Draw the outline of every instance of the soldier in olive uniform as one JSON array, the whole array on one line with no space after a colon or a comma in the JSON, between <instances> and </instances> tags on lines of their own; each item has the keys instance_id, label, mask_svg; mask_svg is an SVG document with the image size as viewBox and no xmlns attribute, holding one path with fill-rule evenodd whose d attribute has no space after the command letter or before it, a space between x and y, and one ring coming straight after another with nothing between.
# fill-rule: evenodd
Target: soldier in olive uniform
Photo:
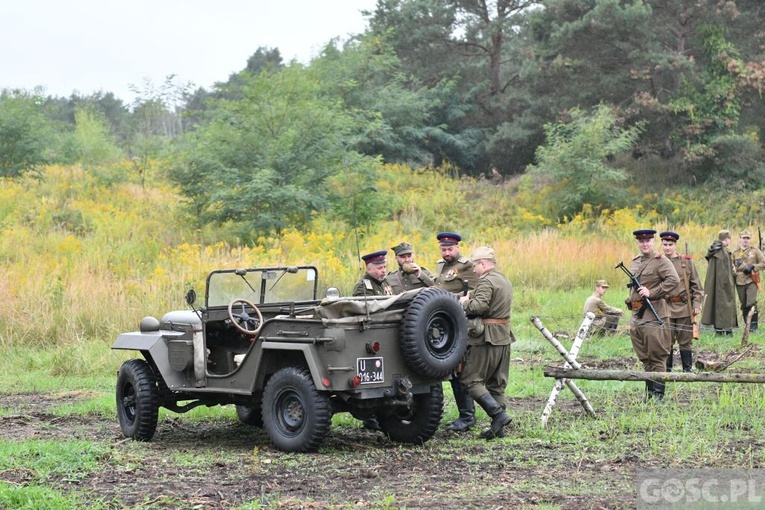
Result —
<instances>
[{"instance_id":1,"label":"soldier in olive uniform","mask_svg":"<svg viewBox=\"0 0 765 510\"><path fill-rule=\"evenodd\" d=\"M364 255L360 258L366 263L366 272L362 278L357 282L353 290L353 296L373 296L392 295L390 285L384 281L386 273L386 250L382 250Z\"/></svg>"},{"instance_id":2,"label":"soldier in olive uniform","mask_svg":"<svg viewBox=\"0 0 765 510\"><path fill-rule=\"evenodd\" d=\"M595 317L590 327L591 334L615 333L617 328L620 317L624 316L624 311L618 308L606 304L603 298L609 287L607 280L596 280L595 285L594 292L585 302L583 310L584 317L589 313L593 313Z\"/></svg>"},{"instance_id":3,"label":"soldier in olive uniform","mask_svg":"<svg viewBox=\"0 0 765 510\"><path fill-rule=\"evenodd\" d=\"M414 262L414 251L410 243L402 242L392 248L398 264L398 270L393 272L389 272L385 278L385 282L390 285L393 294L400 294L406 291L418 288L429 287L433 286L435 283L433 275L425 268L421 267Z\"/></svg>"},{"instance_id":4,"label":"soldier in olive uniform","mask_svg":"<svg viewBox=\"0 0 765 510\"><path fill-rule=\"evenodd\" d=\"M489 439L504 436L504 427L510 424L511 419L505 411L505 393L508 379L511 344L514 340L510 324L512 300L512 287L507 277L497 270L493 249L489 247L480 247L475 250L471 256L474 271L478 278L475 289L459 299L469 317L473 317L470 322L468 341L469 348L464 368L460 375L460 380L465 390L486 412L492 419L491 426L480 433L482 438Z\"/></svg>"},{"instance_id":5,"label":"soldier in olive uniform","mask_svg":"<svg viewBox=\"0 0 765 510\"><path fill-rule=\"evenodd\" d=\"M366 272L362 278L356 284L353 291L353 296L375 296L392 295L391 286L384 281L386 273L386 250L382 250L364 255L360 258L366 263ZM377 431L382 430L376 417L370 417L362 420L364 428Z\"/></svg>"},{"instance_id":6,"label":"soldier in olive uniform","mask_svg":"<svg viewBox=\"0 0 765 510\"><path fill-rule=\"evenodd\" d=\"M640 252L631 262L630 270L640 283L639 289L632 286L627 303L633 311L630 323L630 334L634 351L647 372L664 372L671 345L671 336L669 328L659 325L659 319L666 323L669 316L669 308L665 299L669 295L677 294L677 290L680 285L680 279L672 263L664 255L654 252L654 237L657 231L650 229L641 229L633 232ZM665 383L660 381L646 381L646 398L660 400L664 399ZM649 299L657 313L658 318L647 307L645 301Z\"/></svg>"},{"instance_id":7,"label":"soldier in olive uniform","mask_svg":"<svg viewBox=\"0 0 765 510\"><path fill-rule=\"evenodd\" d=\"M757 303L758 287L752 278L759 276L758 274L765 266L765 255L757 248L750 245L751 239L751 231L745 230L739 234L739 248L733 252L732 256L735 269L736 288L743 317L745 323L750 310L754 307L755 311L751 318L750 331L755 332L758 328L758 318Z\"/></svg>"},{"instance_id":8,"label":"soldier in olive uniform","mask_svg":"<svg viewBox=\"0 0 765 510\"><path fill-rule=\"evenodd\" d=\"M670 313L670 329L672 342L666 365L666 371L671 373L673 366L673 348L675 341L678 345L683 372L692 372L692 346L694 335L693 329L696 315L700 313L704 294L702 285L695 265L691 255L682 256L675 251L680 235L671 231L666 231L659 234L662 241L662 248L666 257L673 265L679 276L681 285L677 292L665 297Z\"/></svg>"},{"instance_id":9,"label":"soldier in olive uniform","mask_svg":"<svg viewBox=\"0 0 765 510\"><path fill-rule=\"evenodd\" d=\"M459 234L448 232L442 232L435 236L439 242L442 259L437 262L435 280L435 285L456 295L462 295L475 286L476 276L473 270L473 264L468 258L461 256L459 243L462 239ZM450 381L455 401L459 411L459 418L447 427L447 431L466 432L475 424L475 408L473 399L464 390L460 382L459 370L452 375Z\"/></svg>"}]
</instances>

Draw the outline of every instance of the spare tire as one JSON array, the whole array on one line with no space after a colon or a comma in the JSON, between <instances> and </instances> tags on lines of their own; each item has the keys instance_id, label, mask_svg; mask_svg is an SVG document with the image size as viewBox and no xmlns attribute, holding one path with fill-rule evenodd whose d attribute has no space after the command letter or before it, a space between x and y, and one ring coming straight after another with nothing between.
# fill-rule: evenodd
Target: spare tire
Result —
<instances>
[{"instance_id":1,"label":"spare tire","mask_svg":"<svg viewBox=\"0 0 765 510\"><path fill-rule=\"evenodd\" d=\"M467 321L465 313L455 296L442 289L428 288L417 294L404 313L399 337L400 347L405 361L422 376L433 378L444 378L455 370L463 358L467 347Z\"/></svg>"}]
</instances>

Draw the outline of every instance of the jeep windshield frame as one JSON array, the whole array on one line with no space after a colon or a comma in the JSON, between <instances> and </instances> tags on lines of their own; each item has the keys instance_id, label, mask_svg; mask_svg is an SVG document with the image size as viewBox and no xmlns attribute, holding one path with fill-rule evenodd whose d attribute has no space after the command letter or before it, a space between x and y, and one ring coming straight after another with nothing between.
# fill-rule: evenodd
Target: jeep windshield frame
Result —
<instances>
[{"instance_id":1,"label":"jeep windshield frame","mask_svg":"<svg viewBox=\"0 0 765 510\"><path fill-rule=\"evenodd\" d=\"M245 299L256 305L261 304L299 302L316 300L318 283L318 272L315 266L285 266L281 267L218 270L210 272L206 281L205 303L208 308L227 307L229 303L235 299Z\"/></svg>"}]
</instances>

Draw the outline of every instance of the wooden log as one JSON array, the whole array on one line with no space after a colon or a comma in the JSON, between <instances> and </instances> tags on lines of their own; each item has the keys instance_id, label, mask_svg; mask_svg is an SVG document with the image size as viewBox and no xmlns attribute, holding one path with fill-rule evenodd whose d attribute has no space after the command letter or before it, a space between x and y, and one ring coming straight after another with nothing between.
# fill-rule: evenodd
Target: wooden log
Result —
<instances>
[{"instance_id":1,"label":"wooden log","mask_svg":"<svg viewBox=\"0 0 765 510\"><path fill-rule=\"evenodd\" d=\"M649 372L614 370L580 369L568 369L561 367L553 367L549 366L544 369L544 376L559 379L563 378L572 379L601 380L640 381L699 382L722 382L745 383L765 383L765 374L729 373L689 373L667 372Z\"/></svg>"}]
</instances>

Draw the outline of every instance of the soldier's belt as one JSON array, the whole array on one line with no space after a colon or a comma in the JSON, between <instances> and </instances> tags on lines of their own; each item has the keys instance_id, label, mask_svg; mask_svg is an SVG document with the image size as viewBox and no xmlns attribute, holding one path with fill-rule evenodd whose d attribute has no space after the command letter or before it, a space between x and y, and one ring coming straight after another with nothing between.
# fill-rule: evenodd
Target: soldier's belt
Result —
<instances>
[{"instance_id":1,"label":"soldier's belt","mask_svg":"<svg viewBox=\"0 0 765 510\"><path fill-rule=\"evenodd\" d=\"M684 296L671 296L673 297L668 297L667 296L666 301L670 303L686 303L687 301Z\"/></svg>"},{"instance_id":2,"label":"soldier's belt","mask_svg":"<svg viewBox=\"0 0 765 510\"><path fill-rule=\"evenodd\" d=\"M505 318L482 318L481 320L484 325L489 324L508 324L509 320Z\"/></svg>"},{"instance_id":3,"label":"soldier's belt","mask_svg":"<svg viewBox=\"0 0 765 510\"><path fill-rule=\"evenodd\" d=\"M641 301L631 301L625 303L629 306L630 306L633 311L640 310L643 306L643 302Z\"/></svg>"}]
</instances>

